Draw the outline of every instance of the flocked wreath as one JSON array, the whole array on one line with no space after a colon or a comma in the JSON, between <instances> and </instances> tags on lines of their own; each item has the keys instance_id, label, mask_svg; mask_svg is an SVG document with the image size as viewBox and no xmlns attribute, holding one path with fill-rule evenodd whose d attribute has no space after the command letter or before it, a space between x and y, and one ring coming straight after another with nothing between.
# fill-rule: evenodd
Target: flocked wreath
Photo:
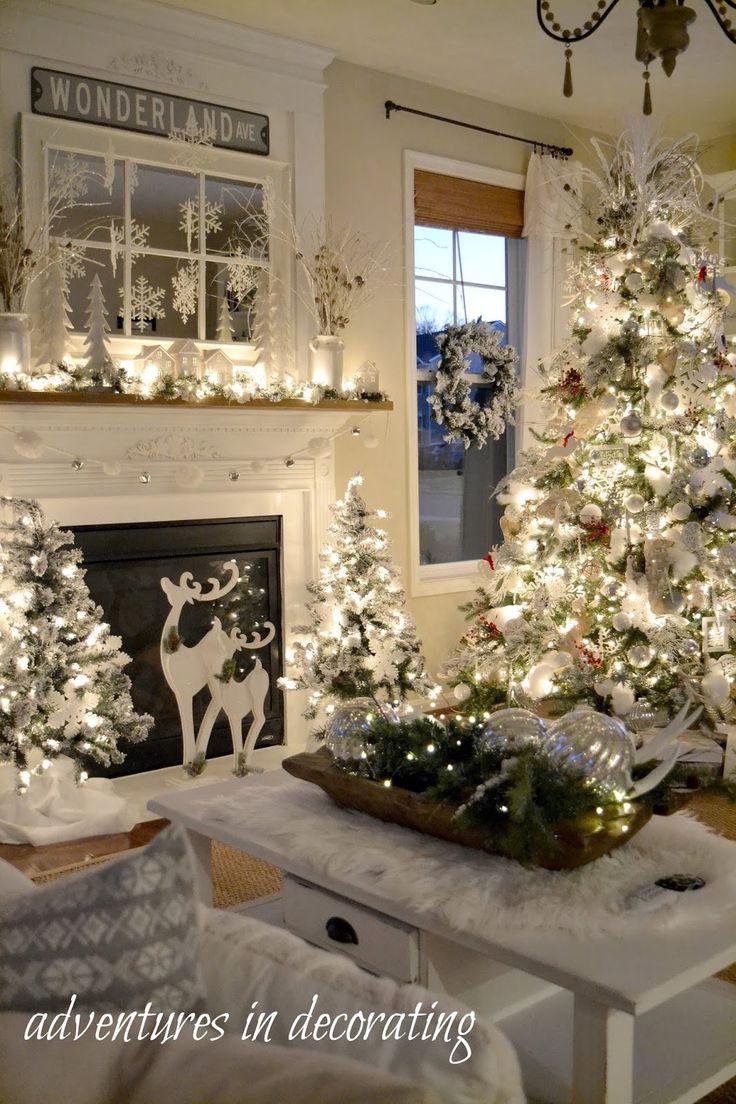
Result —
<instances>
[{"instance_id":1,"label":"flocked wreath","mask_svg":"<svg viewBox=\"0 0 736 1104\"><path fill-rule=\"evenodd\" d=\"M448 326L436 339L441 357L435 376L435 390L427 399L437 423L446 427L444 441L462 440L467 450L474 442L480 449L489 437L497 441L509 424L513 424L513 413L520 396L516 370L518 355L513 347L501 344L501 333L489 324L479 319L462 325ZM482 405L470 397L471 387L480 383L491 383L487 404ZM483 369L479 375L467 376L467 358L474 353L480 357Z\"/></svg>"}]
</instances>

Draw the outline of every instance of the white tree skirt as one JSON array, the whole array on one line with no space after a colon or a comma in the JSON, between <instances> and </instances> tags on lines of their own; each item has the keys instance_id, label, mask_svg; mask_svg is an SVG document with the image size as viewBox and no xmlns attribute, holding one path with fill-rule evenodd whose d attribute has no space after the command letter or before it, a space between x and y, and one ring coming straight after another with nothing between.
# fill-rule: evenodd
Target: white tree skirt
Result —
<instances>
[{"instance_id":1,"label":"white tree skirt","mask_svg":"<svg viewBox=\"0 0 736 1104\"><path fill-rule=\"evenodd\" d=\"M127 801L112 793L112 782L104 779L91 779L81 786L77 785L74 776L74 765L71 759L60 755L49 769L38 775L33 775L27 792L23 795L10 790L0 793L0 843L41 845L61 842L99 835L130 831L135 821Z\"/></svg>"},{"instance_id":2,"label":"white tree skirt","mask_svg":"<svg viewBox=\"0 0 736 1104\"><path fill-rule=\"evenodd\" d=\"M307 782L290 779L278 788L250 781L238 796L227 801L193 797L191 811L207 820L247 827L249 835L313 867L316 881L320 872L362 883L382 896L439 917L457 930L481 936L508 931L510 926L548 930L554 927L568 930L587 938L626 933L643 928L705 923L723 909L736 907L736 844L723 839L686 814L653 818L635 838L618 850L577 870L558 872L524 868L518 863L440 840L337 807L327 795ZM671 893L671 903L650 914L633 912L623 904L629 892L676 872L702 876L707 886L695 892Z\"/></svg>"}]
</instances>

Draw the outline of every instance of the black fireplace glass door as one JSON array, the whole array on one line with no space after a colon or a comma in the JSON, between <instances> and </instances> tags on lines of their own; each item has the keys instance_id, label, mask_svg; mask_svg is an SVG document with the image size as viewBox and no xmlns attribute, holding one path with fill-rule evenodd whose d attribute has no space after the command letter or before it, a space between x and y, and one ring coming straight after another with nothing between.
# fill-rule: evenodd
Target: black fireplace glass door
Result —
<instances>
[{"instance_id":1,"label":"black fireplace glass door","mask_svg":"<svg viewBox=\"0 0 736 1104\"><path fill-rule=\"evenodd\" d=\"M258 658L269 675L269 689L265 704L265 719L257 747L283 743L283 700L275 682L282 672L280 558L280 517L173 523L76 527L75 538L83 553L87 587L131 660L125 669L132 682L132 696L135 710L153 715L155 723L147 740L140 744L120 744L126 761L105 771L97 769L90 772L115 776L182 763L181 725L176 700L162 673L159 644L164 633L169 647L195 647L218 619L226 635L235 631L251 643L255 634L266 637L265 623L272 622L277 633L266 647L233 650L234 677L242 681ZM203 595L210 591L212 578L224 589L232 574L225 566L230 561L237 563L237 586L214 601L184 601L175 626L172 622L172 607L160 583L165 577L178 587L182 573L189 572ZM209 741L207 757L227 755L233 750L230 732L224 713L219 714ZM193 718L195 735L211 697L205 686L193 698ZM253 716L244 717L243 732L246 736Z\"/></svg>"}]
</instances>

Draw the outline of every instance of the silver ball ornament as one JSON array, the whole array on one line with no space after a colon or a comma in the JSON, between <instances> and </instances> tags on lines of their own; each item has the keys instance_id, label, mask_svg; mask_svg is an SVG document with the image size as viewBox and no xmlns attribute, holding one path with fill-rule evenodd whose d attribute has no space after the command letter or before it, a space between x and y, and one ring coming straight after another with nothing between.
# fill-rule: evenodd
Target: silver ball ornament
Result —
<instances>
[{"instance_id":1,"label":"silver ball ornament","mask_svg":"<svg viewBox=\"0 0 736 1104\"><path fill-rule=\"evenodd\" d=\"M683 655L688 656L694 656L700 652L700 645L695 639L687 638L680 643L680 650Z\"/></svg>"},{"instance_id":2,"label":"silver ball ornament","mask_svg":"<svg viewBox=\"0 0 736 1104\"><path fill-rule=\"evenodd\" d=\"M642 421L638 414L632 412L624 416L619 423L620 429L623 435L627 437L634 437L640 435L642 428Z\"/></svg>"},{"instance_id":3,"label":"silver ball ornament","mask_svg":"<svg viewBox=\"0 0 736 1104\"><path fill-rule=\"evenodd\" d=\"M633 742L623 723L615 718L586 707L576 709L559 719L548 729L546 749L549 757L556 765L580 772L591 782L611 792L617 791L628 792L632 784L632 771L634 760L634 749Z\"/></svg>"},{"instance_id":4,"label":"silver ball ornament","mask_svg":"<svg viewBox=\"0 0 736 1104\"><path fill-rule=\"evenodd\" d=\"M649 702L644 699L639 699L634 704L626 716L626 723L628 727L638 734L654 727L658 717L657 711Z\"/></svg>"},{"instance_id":5,"label":"silver ball ornament","mask_svg":"<svg viewBox=\"0 0 736 1104\"><path fill-rule=\"evenodd\" d=\"M710 461L710 455L706 449L702 447L696 447L690 455L690 460L693 466L700 468L706 467Z\"/></svg>"},{"instance_id":6,"label":"silver ball ornament","mask_svg":"<svg viewBox=\"0 0 736 1104\"><path fill-rule=\"evenodd\" d=\"M665 391L660 398L660 403L663 408L667 410L673 411L677 409L680 402L679 397L674 391Z\"/></svg>"},{"instance_id":7,"label":"silver ball ornament","mask_svg":"<svg viewBox=\"0 0 736 1104\"><path fill-rule=\"evenodd\" d=\"M483 746L494 749L507 750L512 753L528 746L541 746L546 739L547 727L541 718L529 710L522 708L508 708L493 713L479 734L478 739Z\"/></svg>"},{"instance_id":8,"label":"silver ball ornament","mask_svg":"<svg viewBox=\"0 0 736 1104\"><path fill-rule=\"evenodd\" d=\"M628 513L636 514L642 511L646 505L646 501L640 494L630 494L624 501L624 506Z\"/></svg>"},{"instance_id":9,"label":"silver ball ornament","mask_svg":"<svg viewBox=\"0 0 736 1104\"><path fill-rule=\"evenodd\" d=\"M677 613L681 612L685 605L685 596L680 590L673 588L662 596L662 605L666 613Z\"/></svg>"},{"instance_id":10,"label":"silver ball ornament","mask_svg":"<svg viewBox=\"0 0 736 1104\"><path fill-rule=\"evenodd\" d=\"M639 669L643 669L649 666L654 658L654 651L650 646L644 645L636 645L629 651L629 660L632 665Z\"/></svg>"},{"instance_id":11,"label":"silver ball ornament","mask_svg":"<svg viewBox=\"0 0 736 1104\"><path fill-rule=\"evenodd\" d=\"M629 337L634 336L638 336L639 332L639 323L634 319L629 319L621 326L621 331L623 335Z\"/></svg>"}]
</instances>

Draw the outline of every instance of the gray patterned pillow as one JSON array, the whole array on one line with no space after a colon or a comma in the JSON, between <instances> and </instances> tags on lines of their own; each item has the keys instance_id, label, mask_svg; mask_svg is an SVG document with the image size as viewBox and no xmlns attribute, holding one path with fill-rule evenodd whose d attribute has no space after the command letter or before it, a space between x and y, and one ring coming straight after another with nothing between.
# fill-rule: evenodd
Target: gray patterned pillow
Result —
<instances>
[{"instance_id":1,"label":"gray patterned pillow","mask_svg":"<svg viewBox=\"0 0 736 1104\"><path fill-rule=\"evenodd\" d=\"M198 1011L205 1005L205 988L199 964L199 944L192 858L187 838L181 829L167 828L146 847L30 893L0 901L0 1010L54 1013L67 1010L72 995L76 996L76 1006L101 1011L144 1010L148 1001L156 1012Z\"/></svg>"}]
</instances>

